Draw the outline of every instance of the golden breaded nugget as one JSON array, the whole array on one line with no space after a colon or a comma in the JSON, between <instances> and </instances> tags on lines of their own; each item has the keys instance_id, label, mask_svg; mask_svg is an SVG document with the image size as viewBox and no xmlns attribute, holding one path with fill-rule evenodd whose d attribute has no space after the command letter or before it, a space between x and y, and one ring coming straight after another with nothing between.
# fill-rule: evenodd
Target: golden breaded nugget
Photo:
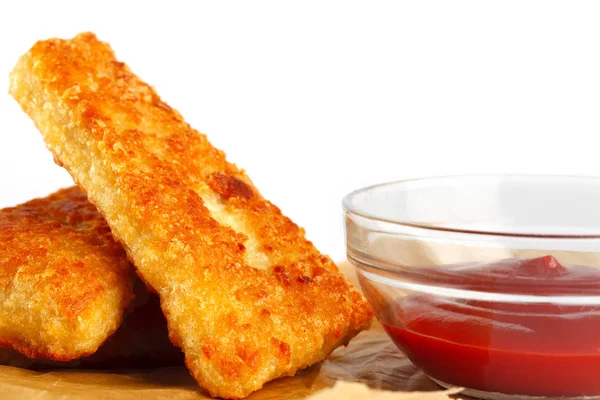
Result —
<instances>
[{"instance_id":1,"label":"golden breaded nugget","mask_svg":"<svg viewBox=\"0 0 600 400\"><path fill-rule=\"evenodd\" d=\"M60 361L68 361L92 354L115 332L121 323L124 311L133 298L133 284L135 275L122 248L112 238L109 227L77 187L60 191L46 198L34 200L13 208L8 208L0 211L0 347L10 347L27 356L47 358Z\"/></svg>"},{"instance_id":2,"label":"golden breaded nugget","mask_svg":"<svg viewBox=\"0 0 600 400\"><path fill-rule=\"evenodd\" d=\"M59 164L64 165L105 217L115 238L123 244L143 280L159 294L172 341L183 349L188 367L200 385L212 395L233 398L244 397L271 379L292 375L299 369L323 360L335 347L345 343L370 324L372 313L364 298L340 272L329 258L320 254L304 236L304 231L280 213L279 209L264 199L243 171L226 161L224 153L212 147L205 136L192 129L178 113L161 100L154 90L134 75L124 63L117 61L110 47L88 32L69 40L54 39L38 42L18 63L11 75L10 92L34 121Z\"/></svg>"},{"instance_id":3,"label":"golden breaded nugget","mask_svg":"<svg viewBox=\"0 0 600 400\"><path fill-rule=\"evenodd\" d=\"M31 368L52 367L141 367L182 364L181 352L169 342L166 323L157 296L151 295L137 277L122 248L113 240L108 227L95 208L78 187L62 190L46 198L34 200L16 207L0 210L0 297L3 301L0 307L0 346L0 364Z\"/></svg>"}]
</instances>

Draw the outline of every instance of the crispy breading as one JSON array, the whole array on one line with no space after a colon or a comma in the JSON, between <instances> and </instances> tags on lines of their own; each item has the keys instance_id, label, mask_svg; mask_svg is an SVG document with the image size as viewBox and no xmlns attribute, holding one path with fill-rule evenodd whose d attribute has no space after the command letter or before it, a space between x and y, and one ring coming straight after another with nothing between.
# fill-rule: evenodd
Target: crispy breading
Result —
<instances>
[{"instance_id":1,"label":"crispy breading","mask_svg":"<svg viewBox=\"0 0 600 400\"><path fill-rule=\"evenodd\" d=\"M36 199L16 207L0 210L0 347L10 347L30 357L40 357L63 361L73 360L93 353L114 333L121 323L124 311L134 297L132 286L135 276L123 250L112 238L109 227L83 193L75 187L61 191L44 199Z\"/></svg>"},{"instance_id":2,"label":"crispy breading","mask_svg":"<svg viewBox=\"0 0 600 400\"><path fill-rule=\"evenodd\" d=\"M143 367L155 365L171 365L183 362L181 352L169 342L166 321L162 313L157 296L149 294L146 288L136 275L123 250L114 240L106 223L84 194L76 187L62 190L46 198L33 200L17 207L0 210L0 325L0 356L0 364L32 368L49 367Z\"/></svg>"},{"instance_id":3,"label":"crispy breading","mask_svg":"<svg viewBox=\"0 0 600 400\"><path fill-rule=\"evenodd\" d=\"M340 272L329 258L320 254L304 236L304 232L261 195L244 172L226 161L224 153L214 148L204 135L191 128L176 111L163 102L152 88L134 75L124 63L117 61L111 48L88 32L69 40L53 39L39 42L20 60L11 75L10 92L34 121L58 163L66 168L106 218L114 237L123 244L143 280L159 294L172 341L183 349L188 367L195 378L211 395L232 398L244 397L271 379L292 375L299 369L323 360L337 346L346 343L361 330L369 326L373 314L364 298ZM286 182L297 191L298 183Z\"/></svg>"},{"instance_id":4,"label":"crispy breading","mask_svg":"<svg viewBox=\"0 0 600 400\"><path fill-rule=\"evenodd\" d=\"M30 358L11 348L0 348L0 365L7 365L16 367L33 369L62 368L150 368L183 365L183 353L169 341L166 321L160 308L158 297L154 295L146 296L145 304L136 306L130 314L125 316L123 322L114 335L107 340L96 352L89 356L69 361L59 361L43 358ZM142 290L146 290L142 284Z\"/></svg>"}]
</instances>

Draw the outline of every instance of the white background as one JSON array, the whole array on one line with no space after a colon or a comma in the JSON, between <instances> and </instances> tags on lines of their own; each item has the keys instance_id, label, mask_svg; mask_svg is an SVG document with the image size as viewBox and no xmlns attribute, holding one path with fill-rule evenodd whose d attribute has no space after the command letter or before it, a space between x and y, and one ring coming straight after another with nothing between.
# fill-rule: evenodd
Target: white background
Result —
<instances>
[{"instance_id":1,"label":"white background","mask_svg":"<svg viewBox=\"0 0 600 400\"><path fill-rule=\"evenodd\" d=\"M600 175L598 136L600 129L600 2L513 1L315 2L148 2L110 1L76 2L50 1L42 3L0 2L0 206L12 205L72 184L69 175L54 164L39 134L7 93L8 75L17 60L36 40L57 36L66 38L88 29L113 45L118 57L155 88L170 105L180 110L191 125L208 135L214 145L225 150L231 160L246 169L264 195L305 228L318 247L338 260L345 256L340 201L343 195L360 186L384 181L434 175L472 173L528 173Z\"/></svg>"}]
</instances>

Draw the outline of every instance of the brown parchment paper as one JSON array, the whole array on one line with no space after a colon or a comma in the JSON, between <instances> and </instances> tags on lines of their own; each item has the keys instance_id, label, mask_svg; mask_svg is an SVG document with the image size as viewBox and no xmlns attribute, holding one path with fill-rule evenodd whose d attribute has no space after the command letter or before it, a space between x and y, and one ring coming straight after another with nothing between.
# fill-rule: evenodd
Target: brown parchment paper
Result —
<instances>
[{"instance_id":1,"label":"brown parchment paper","mask_svg":"<svg viewBox=\"0 0 600 400\"><path fill-rule=\"evenodd\" d=\"M328 360L299 372L295 377L278 379L267 384L263 389L252 394L247 399L256 400L287 399L303 399L332 386L338 381L347 381L367 384L370 388L406 392L423 391L436 393L406 395L410 398L447 398L446 394L439 392L439 387L425 376L400 353L382 329L380 324L375 321L371 329L360 334L346 347L337 349ZM98 399L134 399L167 400L208 399L208 395L200 389L184 367L177 367L147 370L112 370L108 371L62 370L34 371L0 365L0 399L6 400L19 399L32 399L41 400L58 399L62 400L81 399L87 400ZM380 396L387 398L391 394L369 391L362 386L342 385L318 394L319 398L349 398L351 392L360 398L376 398ZM353 268L347 263L341 263L340 268L356 283ZM396 392L393 398L401 399L406 397Z\"/></svg>"}]
</instances>

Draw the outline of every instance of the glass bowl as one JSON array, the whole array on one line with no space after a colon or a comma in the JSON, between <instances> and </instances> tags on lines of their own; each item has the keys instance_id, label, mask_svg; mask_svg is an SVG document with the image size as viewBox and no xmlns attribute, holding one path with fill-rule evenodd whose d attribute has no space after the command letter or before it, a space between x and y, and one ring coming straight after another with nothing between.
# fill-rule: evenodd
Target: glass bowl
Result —
<instances>
[{"instance_id":1,"label":"glass bowl","mask_svg":"<svg viewBox=\"0 0 600 400\"><path fill-rule=\"evenodd\" d=\"M466 388L464 394L487 399L563 399L600 398L600 229L600 179L583 177L537 176L461 176L411 180L381 184L352 192L343 199L348 258L356 267L359 281L378 319L392 339L408 358L441 386Z\"/></svg>"}]
</instances>

